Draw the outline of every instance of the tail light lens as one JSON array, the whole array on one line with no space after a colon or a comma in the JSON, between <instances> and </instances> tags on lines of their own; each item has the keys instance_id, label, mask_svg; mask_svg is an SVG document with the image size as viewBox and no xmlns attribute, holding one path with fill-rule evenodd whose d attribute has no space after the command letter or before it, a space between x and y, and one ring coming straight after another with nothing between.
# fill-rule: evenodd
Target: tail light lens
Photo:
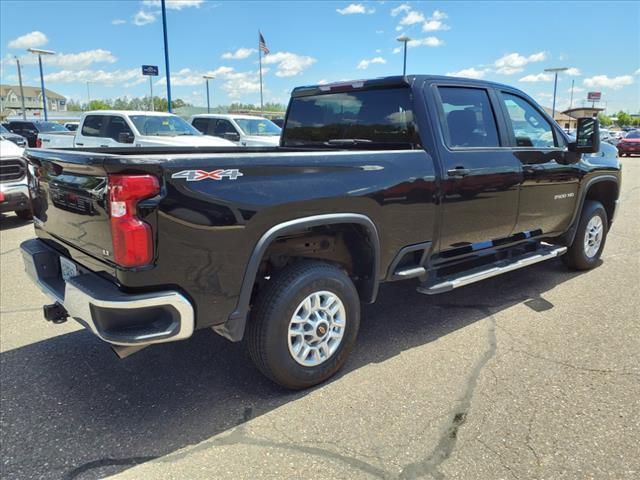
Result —
<instances>
[{"instance_id":1,"label":"tail light lens","mask_svg":"<svg viewBox=\"0 0 640 480\"><path fill-rule=\"evenodd\" d=\"M42 140L40 138L36 138L36 148L42 148Z\"/></svg>"},{"instance_id":2,"label":"tail light lens","mask_svg":"<svg viewBox=\"0 0 640 480\"><path fill-rule=\"evenodd\" d=\"M109 193L111 216L111 231L115 263L125 267L133 267L147 265L153 260L153 241L151 227L137 216L137 211L136 207L139 201L157 195L160 191L159 183L156 177L151 175L111 175L109 179Z\"/></svg>"}]
</instances>

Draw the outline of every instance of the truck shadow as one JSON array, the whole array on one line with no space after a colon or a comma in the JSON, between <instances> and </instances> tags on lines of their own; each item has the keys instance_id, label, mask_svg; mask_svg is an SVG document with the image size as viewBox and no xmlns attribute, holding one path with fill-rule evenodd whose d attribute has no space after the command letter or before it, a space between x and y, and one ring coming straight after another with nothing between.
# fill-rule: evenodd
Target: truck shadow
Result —
<instances>
[{"instance_id":1,"label":"truck shadow","mask_svg":"<svg viewBox=\"0 0 640 480\"><path fill-rule=\"evenodd\" d=\"M206 439L289 402L302 398L307 393L286 391L267 380L254 368L242 344L233 344L207 330L199 332L187 341L148 348L122 361L118 360L108 347L85 331L71 333L2 353L0 357L1 375L3 471L6 478L100 478ZM405 282L383 285L376 306L365 306L359 341L345 368L336 378L344 377L351 371L392 358L404 351L433 341L454 331L487 318L488 312L496 312L524 302L538 312L554 307L541 295L579 274L569 271L558 261L552 261L431 298L415 293L414 284ZM34 314L33 322L43 321Z\"/></svg>"},{"instance_id":2,"label":"truck shadow","mask_svg":"<svg viewBox=\"0 0 640 480\"><path fill-rule=\"evenodd\" d=\"M24 226L32 222L32 220L23 220L16 216L12 214L11 215L5 214L0 214L0 231L2 231L20 227Z\"/></svg>"}]
</instances>

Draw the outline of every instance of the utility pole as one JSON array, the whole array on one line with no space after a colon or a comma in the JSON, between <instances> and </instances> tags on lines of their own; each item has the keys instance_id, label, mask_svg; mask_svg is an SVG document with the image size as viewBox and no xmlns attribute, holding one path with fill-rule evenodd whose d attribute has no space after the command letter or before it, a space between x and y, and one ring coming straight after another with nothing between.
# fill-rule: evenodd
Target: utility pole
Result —
<instances>
[{"instance_id":1,"label":"utility pole","mask_svg":"<svg viewBox=\"0 0 640 480\"><path fill-rule=\"evenodd\" d=\"M88 81L86 82L87 90L87 98L88 100L87 105L87 109L89 109L89 105L91 101L90 96L90 86L89 88L90 81Z\"/></svg>"},{"instance_id":2,"label":"utility pole","mask_svg":"<svg viewBox=\"0 0 640 480\"><path fill-rule=\"evenodd\" d=\"M209 84L209 80L215 79L215 76L207 75L203 75L204 80L205 78L206 85L206 89L207 109L207 113L210 113L210 95Z\"/></svg>"},{"instance_id":3,"label":"utility pole","mask_svg":"<svg viewBox=\"0 0 640 480\"><path fill-rule=\"evenodd\" d=\"M154 78L151 76L149 76L150 94L150 109L152 112L155 111L154 101L153 92L152 79Z\"/></svg>"},{"instance_id":4,"label":"utility pole","mask_svg":"<svg viewBox=\"0 0 640 480\"><path fill-rule=\"evenodd\" d=\"M555 121L555 115L556 95L557 87L558 73L564 71L568 70L568 68L566 67L560 67L556 68L550 68L543 70L546 72L554 73L554 85L553 100L552 113L552 117Z\"/></svg>"},{"instance_id":5,"label":"utility pole","mask_svg":"<svg viewBox=\"0 0 640 480\"><path fill-rule=\"evenodd\" d=\"M23 85L21 71L20 63L18 58L19 57L15 56L15 60L16 60L20 92L21 100L22 112L23 120L26 120L26 114L25 103Z\"/></svg>"},{"instance_id":6,"label":"utility pole","mask_svg":"<svg viewBox=\"0 0 640 480\"><path fill-rule=\"evenodd\" d=\"M570 110L572 107L574 91L575 79L573 79L572 82L571 92L570 105Z\"/></svg>"}]
</instances>

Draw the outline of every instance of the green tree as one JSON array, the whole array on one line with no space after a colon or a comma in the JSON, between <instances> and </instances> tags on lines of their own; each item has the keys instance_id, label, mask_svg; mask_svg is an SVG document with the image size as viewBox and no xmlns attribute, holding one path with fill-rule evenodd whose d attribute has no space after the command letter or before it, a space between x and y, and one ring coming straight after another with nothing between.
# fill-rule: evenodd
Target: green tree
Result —
<instances>
[{"instance_id":1,"label":"green tree","mask_svg":"<svg viewBox=\"0 0 640 480\"><path fill-rule=\"evenodd\" d=\"M93 100L86 106L86 110L92 111L95 110L107 110L112 108L112 105L108 99L107 101L101 100Z\"/></svg>"},{"instance_id":2,"label":"green tree","mask_svg":"<svg viewBox=\"0 0 640 480\"><path fill-rule=\"evenodd\" d=\"M79 102L73 100L69 100L67 103L67 110L70 111L82 111L83 109L83 105Z\"/></svg>"},{"instance_id":3,"label":"green tree","mask_svg":"<svg viewBox=\"0 0 640 480\"><path fill-rule=\"evenodd\" d=\"M609 117L602 113L598 113L598 118L600 125L605 126L609 126L613 123L611 119Z\"/></svg>"},{"instance_id":4,"label":"green tree","mask_svg":"<svg viewBox=\"0 0 640 480\"><path fill-rule=\"evenodd\" d=\"M617 118L616 123L620 126L630 125L632 123L633 119L629 114L623 111L619 111L615 116Z\"/></svg>"}]
</instances>

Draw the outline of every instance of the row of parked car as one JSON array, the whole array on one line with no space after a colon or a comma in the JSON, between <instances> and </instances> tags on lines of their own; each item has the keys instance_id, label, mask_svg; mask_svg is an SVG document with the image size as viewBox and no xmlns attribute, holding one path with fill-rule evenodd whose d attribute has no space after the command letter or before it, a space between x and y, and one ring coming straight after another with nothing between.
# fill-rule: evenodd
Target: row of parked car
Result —
<instances>
[{"instance_id":1,"label":"row of parked car","mask_svg":"<svg viewBox=\"0 0 640 480\"><path fill-rule=\"evenodd\" d=\"M258 116L226 114L204 114L192 116L189 122L176 115L162 112L130 111L117 111L94 111L83 114L79 122L70 122L65 125L53 122L41 121L12 120L1 126L0 135L21 147L42 148L103 148L123 146L131 144L137 147L148 146L275 146L279 144L281 128L269 120Z\"/></svg>"}]
</instances>

